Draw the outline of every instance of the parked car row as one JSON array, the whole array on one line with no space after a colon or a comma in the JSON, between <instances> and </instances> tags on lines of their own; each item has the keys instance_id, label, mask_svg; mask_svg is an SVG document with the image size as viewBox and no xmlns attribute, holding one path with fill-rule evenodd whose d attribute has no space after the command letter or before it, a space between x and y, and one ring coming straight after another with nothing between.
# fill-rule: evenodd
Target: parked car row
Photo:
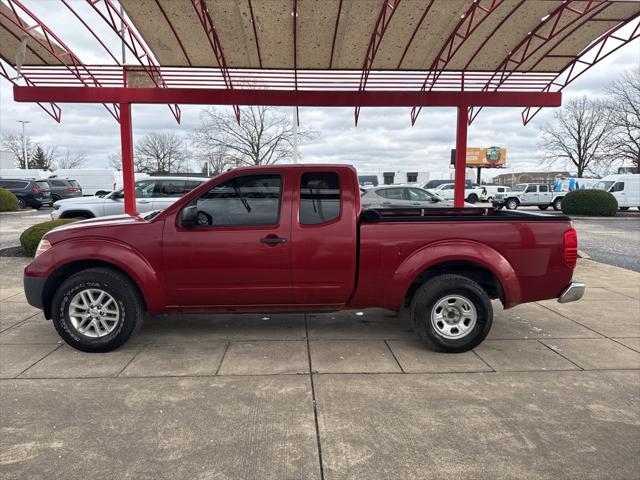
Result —
<instances>
[{"instance_id":1,"label":"parked car row","mask_svg":"<svg viewBox=\"0 0 640 480\"><path fill-rule=\"evenodd\" d=\"M24 179L0 179L0 188L8 190L14 194L18 200L18 205L21 209L29 207L38 209L45 205L51 205L53 202L50 184L46 180Z\"/></svg>"},{"instance_id":2,"label":"parked car row","mask_svg":"<svg viewBox=\"0 0 640 480\"><path fill-rule=\"evenodd\" d=\"M209 179L204 177L166 177L150 177L135 182L135 190L137 210L140 214L154 210L164 210L179 198ZM124 193L122 189L100 196L84 197L62 200L55 202L51 214L51 219L66 218L93 218L124 213Z\"/></svg>"}]
</instances>

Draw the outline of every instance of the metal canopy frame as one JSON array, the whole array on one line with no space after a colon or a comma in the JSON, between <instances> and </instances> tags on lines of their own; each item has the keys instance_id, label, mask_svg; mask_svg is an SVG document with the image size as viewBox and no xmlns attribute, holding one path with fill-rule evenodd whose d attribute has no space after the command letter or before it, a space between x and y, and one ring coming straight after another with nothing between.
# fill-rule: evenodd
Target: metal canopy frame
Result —
<instances>
[{"instance_id":1,"label":"metal canopy frame","mask_svg":"<svg viewBox=\"0 0 640 480\"><path fill-rule=\"evenodd\" d=\"M271 105L296 107L303 106L355 106L354 119L357 126L362 107L390 106L411 107L411 125L415 123L423 106L455 107L457 111L454 206L463 206L467 127L483 107L523 107L522 120L526 125L542 107L560 106L562 89L599 61L640 36L640 10L631 18L615 20L619 23L575 56L555 55L553 50L590 18L611 22L612 18L595 18L602 12L622 3L615 0L563 0L523 36L496 67L483 71L469 70L474 58L491 47L490 41L514 20L519 10L526 7L527 0L470 0L460 17L449 17L450 31L441 32L447 38L426 63L430 67L411 71L402 68L410 61L415 65L416 42L423 42L424 26L436 20L433 15L451 15L440 0L425 0L423 6L397 0L381 0L369 24L368 43L359 69L355 64L352 70L337 70L336 64L345 64L337 41L352 31L355 14L349 3L342 0L329 0L320 9L323 15L335 10L335 18L325 18L324 28L330 25L325 41L331 43L326 59L328 68L299 69L300 35L305 25L297 19L305 0L284 0L278 5L290 5L292 19L279 26L290 25L292 57L288 68L264 68L274 60L270 32L256 27L266 14L257 0L239 1L240 17L251 22L243 27L255 43L258 68L229 68L224 46L233 50L236 46L223 45L213 19L217 4L210 0L184 0L197 19L192 27L206 38L213 60L204 67L195 58L199 52L176 24L180 10L164 0L149 0L145 5L156 10L158 28L168 27L165 34L183 60L183 66L168 66L159 61L137 28L148 19L137 17L138 25L126 14L122 14L114 0L84 0L119 38L132 54L137 66L123 65L107 46L106 42L69 1L60 0L107 52L113 64L86 65L39 19L18 0L2 0L14 15L1 11L2 27L18 45L27 37L26 47L37 63L17 66L16 76L11 73L12 63L3 56L0 75L13 83L15 101L37 103L58 122L62 115L57 103L102 103L120 123L126 212L135 214L131 105L137 103L168 104L176 120L180 121L179 104L216 104L233 106L236 118L240 123L240 105ZM376 63L389 61L389 50L376 56L390 35L403 41L393 45L395 68L375 70ZM566 57L567 63L561 70L542 71L537 67L544 59ZM411 11L412 28L398 37L397 18L408 18L397 11ZM622 31L631 21L637 21L634 29ZM526 61L536 58L533 67ZM633 11L627 7L615 11ZM498 21L487 21L497 16Z\"/></svg>"}]
</instances>

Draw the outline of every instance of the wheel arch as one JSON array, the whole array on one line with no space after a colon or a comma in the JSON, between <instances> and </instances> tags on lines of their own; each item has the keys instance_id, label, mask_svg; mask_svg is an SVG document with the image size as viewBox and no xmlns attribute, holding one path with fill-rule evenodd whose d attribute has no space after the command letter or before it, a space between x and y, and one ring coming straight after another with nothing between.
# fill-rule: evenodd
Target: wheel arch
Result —
<instances>
[{"instance_id":1,"label":"wheel arch","mask_svg":"<svg viewBox=\"0 0 640 480\"><path fill-rule=\"evenodd\" d=\"M51 301L57 286L72 275L87 268L102 267L113 269L123 274L132 281L140 294L146 309L152 314L160 313L164 308L165 294L161 279L149 263L137 251L126 245L104 240L84 240L80 242L69 241L54 245L54 249L64 249L57 258L65 258L60 262L52 263L36 268L35 264L41 263L36 261L27 267L32 276L47 277L42 294L42 304L46 319L51 317ZM110 243L109 248L105 248L105 243ZM41 257L49 257L48 252Z\"/></svg>"},{"instance_id":2,"label":"wheel arch","mask_svg":"<svg viewBox=\"0 0 640 480\"><path fill-rule=\"evenodd\" d=\"M61 213L59 218L96 218L95 213L89 210L68 210Z\"/></svg>"},{"instance_id":3,"label":"wheel arch","mask_svg":"<svg viewBox=\"0 0 640 480\"><path fill-rule=\"evenodd\" d=\"M468 240L446 241L426 246L414 253L403 262L394 273L390 286L385 297L385 306L393 310L398 310L409 301L419 286L429 279L437 275L445 273L453 273L467 277L479 283L491 298L499 298L506 309L520 302L521 297L519 280L511 264L497 251L485 244Z\"/></svg>"}]
</instances>

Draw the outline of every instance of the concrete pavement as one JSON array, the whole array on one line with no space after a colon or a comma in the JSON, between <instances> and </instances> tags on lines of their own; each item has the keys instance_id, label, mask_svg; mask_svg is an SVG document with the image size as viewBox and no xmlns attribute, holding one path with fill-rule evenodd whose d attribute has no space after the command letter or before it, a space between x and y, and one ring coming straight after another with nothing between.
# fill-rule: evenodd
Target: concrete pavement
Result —
<instances>
[{"instance_id":1,"label":"concrete pavement","mask_svg":"<svg viewBox=\"0 0 640 480\"><path fill-rule=\"evenodd\" d=\"M84 354L61 344L50 322L25 303L19 280L25 259L1 258L0 289L0 467L6 479L92 478L189 479L626 479L640 478L640 273L581 259L575 277L588 283L587 296L580 302L564 305L552 301L523 305L504 312L496 303L496 318L489 338L472 352L458 355L437 354L425 349L404 321L380 309L332 314L248 315L190 315L150 319L125 347L108 354Z\"/></svg>"}]
</instances>

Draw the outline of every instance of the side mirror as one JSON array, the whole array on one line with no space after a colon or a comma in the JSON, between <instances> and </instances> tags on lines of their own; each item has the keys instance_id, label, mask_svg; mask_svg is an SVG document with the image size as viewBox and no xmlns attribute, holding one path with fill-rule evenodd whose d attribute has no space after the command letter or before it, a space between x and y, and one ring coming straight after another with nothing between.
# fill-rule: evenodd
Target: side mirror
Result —
<instances>
[{"instance_id":1,"label":"side mirror","mask_svg":"<svg viewBox=\"0 0 640 480\"><path fill-rule=\"evenodd\" d=\"M113 199L116 200L124 198L124 192L120 191L116 191L112 196Z\"/></svg>"},{"instance_id":2,"label":"side mirror","mask_svg":"<svg viewBox=\"0 0 640 480\"><path fill-rule=\"evenodd\" d=\"M180 213L179 219L180 225L184 228L191 228L197 225L197 207L194 205L190 206L186 206Z\"/></svg>"}]
</instances>

